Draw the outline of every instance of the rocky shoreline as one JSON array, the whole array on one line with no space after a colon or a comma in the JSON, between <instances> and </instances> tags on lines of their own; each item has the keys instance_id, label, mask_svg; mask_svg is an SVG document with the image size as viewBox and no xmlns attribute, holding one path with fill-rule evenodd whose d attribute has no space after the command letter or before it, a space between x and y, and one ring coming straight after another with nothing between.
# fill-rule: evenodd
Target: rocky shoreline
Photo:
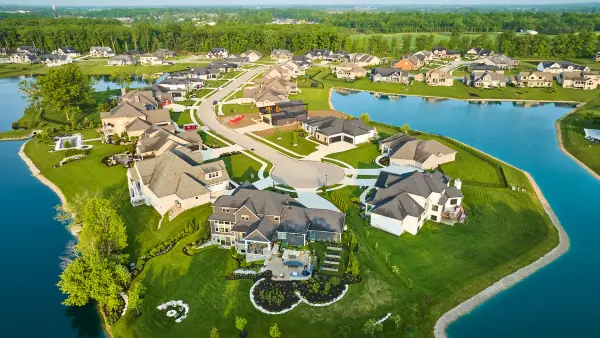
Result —
<instances>
[{"instance_id":1,"label":"rocky shoreline","mask_svg":"<svg viewBox=\"0 0 600 338\"><path fill-rule=\"evenodd\" d=\"M558 218L554 213L539 187L531 175L527 171L522 171L529 180L534 191L545 211L556 228L559 235L559 245L534 262L524 267L501 279L467 300L447 312L439 318L434 327L434 334L436 338L447 338L446 330L448 326L462 316L469 313L475 308L497 294L511 287L557 259L568 251L570 244L568 236L560 223Z\"/></svg>"}]
</instances>

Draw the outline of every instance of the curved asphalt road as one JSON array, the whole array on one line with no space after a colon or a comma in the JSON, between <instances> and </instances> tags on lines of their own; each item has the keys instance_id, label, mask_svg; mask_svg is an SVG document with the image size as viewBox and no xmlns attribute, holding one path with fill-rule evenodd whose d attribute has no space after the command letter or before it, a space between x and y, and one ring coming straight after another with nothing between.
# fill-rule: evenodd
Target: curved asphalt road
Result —
<instances>
[{"instance_id":1,"label":"curved asphalt road","mask_svg":"<svg viewBox=\"0 0 600 338\"><path fill-rule=\"evenodd\" d=\"M219 121L214 112L213 100L221 100L241 86L253 76L265 68L256 68L248 71L208 98L198 106L197 115L204 125L237 144L247 149L253 149L256 154L271 162L274 166L271 176L278 183L297 188L317 188L325 184L330 185L340 182L345 176L343 170L339 167L335 165L327 163L311 161L302 161L290 158L280 153L272 148L249 137L233 130Z\"/></svg>"}]
</instances>

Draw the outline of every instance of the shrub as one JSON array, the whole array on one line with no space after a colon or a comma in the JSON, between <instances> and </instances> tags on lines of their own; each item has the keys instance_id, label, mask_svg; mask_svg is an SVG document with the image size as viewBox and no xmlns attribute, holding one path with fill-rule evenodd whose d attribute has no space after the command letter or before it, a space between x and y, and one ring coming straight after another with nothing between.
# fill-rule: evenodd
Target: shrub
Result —
<instances>
[{"instance_id":1,"label":"shrub","mask_svg":"<svg viewBox=\"0 0 600 338\"><path fill-rule=\"evenodd\" d=\"M65 141L64 146L64 148L68 149L73 147L72 143L69 141Z\"/></svg>"},{"instance_id":2,"label":"shrub","mask_svg":"<svg viewBox=\"0 0 600 338\"><path fill-rule=\"evenodd\" d=\"M20 125L19 122L12 122L11 126L13 130L17 130L20 129Z\"/></svg>"}]
</instances>

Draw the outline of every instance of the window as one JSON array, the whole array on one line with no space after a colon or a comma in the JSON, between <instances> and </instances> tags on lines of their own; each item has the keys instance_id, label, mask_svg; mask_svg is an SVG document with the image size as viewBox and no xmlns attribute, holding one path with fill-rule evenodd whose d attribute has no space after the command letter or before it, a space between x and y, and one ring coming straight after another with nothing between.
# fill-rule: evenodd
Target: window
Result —
<instances>
[{"instance_id":1,"label":"window","mask_svg":"<svg viewBox=\"0 0 600 338\"><path fill-rule=\"evenodd\" d=\"M243 221L249 221L249 216L247 215L242 215L241 218Z\"/></svg>"},{"instance_id":2,"label":"window","mask_svg":"<svg viewBox=\"0 0 600 338\"><path fill-rule=\"evenodd\" d=\"M209 179L218 177L220 176L220 172L211 172L213 173L208 173L208 177Z\"/></svg>"},{"instance_id":3,"label":"window","mask_svg":"<svg viewBox=\"0 0 600 338\"><path fill-rule=\"evenodd\" d=\"M222 208L222 211L225 213L229 213L230 211L230 209L228 208Z\"/></svg>"},{"instance_id":4,"label":"window","mask_svg":"<svg viewBox=\"0 0 600 338\"><path fill-rule=\"evenodd\" d=\"M451 199L450 202L451 205L456 205L457 203L457 199Z\"/></svg>"},{"instance_id":5,"label":"window","mask_svg":"<svg viewBox=\"0 0 600 338\"><path fill-rule=\"evenodd\" d=\"M274 216L274 221L278 222L280 219L280 217L278 216Z\"/></svg>"},{"instance_id":6,"label":"window","mask_svg":"<svg viewBox=\"0 0 600 338\"><path fill-rule=\"evenodd\" d=\"M431 220L433 221L437 221L438 219L439 218L435 215L431 215Z\"/></svg>"},{"instance_id":7,"label":"window","mask_svg":"<svg viewBox=\"0 0 600 338\"><path fill-rule=\"evenodd\" d=\"M438 205L432 205L432 211L436 211L436 213L439 209Z\"/></svg>"},{"instance_id":8,"label":"window","mask_svg":"<svg viewBox=\"0 0 600 338\"><path fill-rule=\"evenodd\" d=\"M278 232L278 239L283 240L287 239L286 238L286 233L282 232Z\"/></svg>"}]
</instances>

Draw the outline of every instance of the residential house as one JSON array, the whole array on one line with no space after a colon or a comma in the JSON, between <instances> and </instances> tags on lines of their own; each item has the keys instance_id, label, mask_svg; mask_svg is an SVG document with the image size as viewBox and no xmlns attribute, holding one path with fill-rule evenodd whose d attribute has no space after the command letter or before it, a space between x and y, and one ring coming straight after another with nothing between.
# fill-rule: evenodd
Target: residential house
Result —
<instances>
[{"instance_id":1,"label":"residential house","mask_svg":"<svg viewBox=\"0 0 600 338\"><path fill-rule=\"evenodd\" d=\"M81 56L81 53L79 52L75 49L71 47L65 46L66 47L58 48L52 52L52 54L57 55L66 55L72 58Z\"/></svg>"},{"instance_id":2,"label":"residential house","mask_svg":"<svg viewBox=\"0 0 600 338\"><path fill-rule=\"evenodd\" d=\"M37 56L41 55L43 53L42 50L33 46L19 46L16 52L19 53L26 53L33 54Z\"/></svg>"},{"instance_id":3,"label":"residential house","mask_svg":"<svg viewBox=\"0 0 600 338\"><path fill-rule=\"evenodd\" d=\"M493 51L489 50L490 49L478 48L471 48L465 53L465 57L468 59L476 59L485 58L489 57L493 55Z\"/></svg>"},{"instance_id":4,"label":"residential house","mask_svg":"<svg viewBox=\"0 0 600 338\"><path fill-rule=\"evenodd\" d=\"M202 89L204 82L204 80L198 79L181 78L172 77L168 77L157 84L157 86L165 88L165 92L172 94L173 97L184 97L187 92L193 89Z\"/></svg>"},{"instance_id":5,"label":"residential house","mask_svg":"<svg viewBox=\"0 0 600 338\"><path fill-rule=\"evenodd\" d=\"M446 59L461 60L461 55L460 51L454 50L447 50L444 57Z\"/></svg>"},{"instance_id":6,"label":"residential house","mask_svg":"<svg viewBox=\"0 0 600 338\"><path fill-rule=\"evenodd\" d=\"M511 81L515 86L520 87L536 88L541 87L552 87L553 83L553 77L552 73L546 72L519 72Z\"/></svg>"},{"instance_id":7,"label":"residential house","mask_svg":"<svg viewBox=\"0 0 600 338\"><path fill-rule=\"evenodd\" d=\"M564 71L582 71L586 72L590 71L590 68L584 65L575 64L571 62L555 62L549 61L551 62L540 62L537 67L537 70L541 72L547 72L551 73L556 74L560 73Z\"/></svg>"},{"instance_id":8,"label":"residential house","mask_svg":"<svg viewBox=\"0 0 600 338\"><path fill-rule=\"evenodd\" d=\"M48 67L53 67L65 65L73 62L70 56L66 54L59 55L53 54L45 54L47 55L42 55L40 58L40 63L44 64Z\"/></svg>"},{"instance_id":9,"label":"residential house","mask_svg":"<svg viewBox=\"0 0 600 338\"><path fill-rule=\"evenodd\" d=\"M457 151L446 146L435 140L423 140L401 133L399 133L379 141L379 148L382 154L389 157L390 165L408 166L412 166L422 170L436 169L439 165L454 161L456 156Z\"/></svg>"},{"instance_id":10,"label":"residential house","mask_svg":"<svg viewBox=\"0 0 600 338\"><path fill-rule=\"evenodd\" d=\"M279 103L283 102L288 101L288 94L284 91L273 89L268 87L264 88L258 86L248 88L244 88L243 97L246 98L251 98L253 102L257 108L262 108L269 109Z\"/></svg>"},{"instance_id":11,"label":"residential house","mask_svg":"<svg viewBox=\"0 0 600 338\"><path fill-rule=\"evenodd\" d=\"M427 85L434 86L453 86L454 82L452 75L444 71L436 69L437 70L432 70L427 72L425 76L425 81Z\"/></svg>"},{"instance_id":12,"label":"residential house","mask_svg":"<svg viewBox=\"0 0 600 338\"><path fill-rule=\"evenodd\" d=\"M231 195L220 196L213 204L213 214L209 217L212 243L228 247L234 246L239 254L245 254L248 261L269 259L274 243L279 242L284 242L288 245L295 246L304 246L314 241L341 242L342 233L345 229L345 214L335 211L322 209L308 208L296 200L286 195L266 190L259 190L251 184L246 182L234 190Z\"/></svg>"},{"instance_id":13,"label":"residential house","mask_svg":"<svg viewBox=\"0 0 600 338\"><path fill-rule=\"evenodd\" d=\"M436 57L432 51L426 50L421 50L410 55L413 56L417 56L424 64L428 64L433 61Z\"/></svg>"},{"instance_id":14,"label":"residential house","mask_svg":"<svg viewBox=\"0 0 600 338\"><path fill-rule=\"evenodd\" d=\"M265 72L263 78L266 79L278 77L282 78L288 81L292 79L305 74L305 70L292 61L287 61L281 64L273 66Z\"/></svg>"},{"instance_id":15,"label":"residential house","mask_svg":"<svg viewBox=\"0 0 600 338\"><path fill-rule=\"evenodd\" d=\"M139 139L136 145L136 155L143 159L150 157L157 157L173 149L180 147L186 147L193 151L197 151L202 149L202 140L196 131L187 131L175 134L155 125L149 124L150 126L145 129L139 137Z\"/></svg>"},{"instance_id":16,"label":"residential house","mask_svg":"<svg viewBox=\"0 0 600 338\"><path fill-rule=\"evenodd\" d=\"M250 62L249 58L234 54L231 54L226 58L223 60L226 61L226 62L234 64L239 67L240 67Z\"/></svg>"},{"instance_id":17,"label":"residential house","mask_svg":"<svg viewBox=\"0 0 600 338\"><path fill-rule=\"evenodd\" d=\"M281 126L295 123L305 121L308 117L307 104L300 100L293 100L277 103L273 109L261 109L261 118L263 122L276 126Z\"/></svg>"},{"instance_id":18,"label":"residential house","mask_svg":"<svg viewBox=\"0 0 600 338\"><path fill-rule=\"evenodd\" d=\"M373 68L370 75L371 81L376 82L387 82L407 84L409 83L409 76L408 72L404 70L400 70L396 68Z\"/></svg>"},{"instance_id":19,"label":"residential house","mask_svg":"<svg viewBox=\"0 0 600 338\"><path fill-rule=\"evenodd\" d=\"M178 147L169 151L158 157L148 158L134 163L134 167L127 170L127 177L132 205L138 205L145 204L153 207L159 214L164 215L170 212L170 216L209 202L222 194L229 186L229 178L225 164L222 160L208 163L203 163L201 152L184 147Z\"/></svg>"},{"instance_id":20,"label":"residential house","mask_svg":"<svg viewBox=\"0 0 600 338\"><path fill-rule=\"evenodd\" d=\"M144 52L140 50L133 49L123 53L125 55L129 55L135 58L139 58L141 55L145 54Z\"/></svg>"},{"instance_id":21,"label":"residential house","mask_svg":"<svg viewBox=\"0 0 600 338\"><path fill-rule=\"evenodd\" d=\"M29 53L15 53L10 56L10 62L20 64L25 63L30 64L34 64L39 62L39 60L35 54Z\"/></svg>"},{"instance_id":22,"label":"residential house","mask_svg":"<svg viewBox=\"0 0 600 338\"><path fill-rule=\"evenodd\" d=\"M595 63L596 62L600 62L600 52L597 52L594 58ZM2 53L0 50L0 54ZM3 54L1 55L5 55L7 54Z\"/></svg>"},{"instance_id":23,"label":"residential house","mask_svg":"<svg viewBox=\"0 0 600 338\"><path fill-rule=\"evenodd\" d=\"M311 67L312 66L312 62L310 59L303 55L299 55L301 56L294 56L291 61L296 64L299 68L301 70L305 70Z\"/></svg>"},{"instance_id":24,"label":"residential house","mask_svg":"<svg viewBox=\"0 0 600 338\"><path fill-rule=\"evenodd\" d=\"M115 134L120 135L125 133L131 137L139 137L152 123L169 131L174 131L169 110L162 107L172 102L172 96L155 90L133 90L124 94L116 107L107 112L100 113L105 138L110 141L111 136Z\"/></svg>"},{"instance_id":25,"label":"residential house","mask_svg":"<svg viewBox=\"0 0 600 338\"><path fill-rule=\"evenodd\" d=\"M433 57L438 59L442 58L446 58L446 54L448 50L444 47L443 47L437 46L439 47L434 47L431 51L433 55Z\"/></svg>"},{"instance_id":26,"label":"residential house","mask_svg":"<svg viewBox=\"0 0 600 338\"><path fill-rule=\"evenodd\" d=\"M423 64L416 56L410 56L410 57L402 59L403 60L396 60L392 61L392 66L395 68L407 71L412 70L416 70L420 68Z\"/></svg>"},{"instance_id":27,"label":"residential house","mask_svg":"<svg viewBox=\"0 0 600 338\"><path fill-rule=\"evenodd\" d=\"M249 62L251 62L252 63L257 61L263 57L263 54L255 50L249 50L241 54L241 57L247 58Z\"/></svg>"},{"instance_id":28,"label":"residential house","mask_svg":"<svg viewBox=\"0 0 600 338\"><path fill-rule=\"evenodd\" d=\"M224 59L228 57L229 55L228 50L224 48L214 48L207 54L207 58L216 59Z\"/></svg>"},{"instance_id":29,"label":"residential house","mask_svg":"<svg viewBox=\"0 0 600 338\"><path fill-rule=\"evenodd\" d=\"M175 51L171 51L166 49L159 49L156 51L156 55L159 55L163 57L164 58L173 58L177 56L177 54Z\"/></svg>"},{"instance_id":30,"label":"residential house","mask_svg":"<svg viewBox=\"0 0 600 338\"><path fill-rule=\"evenodd\" d=\"M139 56L140 63L143 65L150 65L154 66L163 65L169 65L173 63L170 61L165 60L165 58L160 54L153 54L147 53Z\"/></svg>"},{"instance_id":31,"label":"residential house","mask_svg":"<svg viewBox=\"0 0 600 338\"><path fill-rule=\"evenodd\" d=\"M352 80L364 77L367 75L367 71L362 67L356 64L348 62L345 62L341 64L334 67L334 73L338 79Z\"/></svg>"},{"instance_id":32,"label":"residential house","mask_svg":"<svg viewBox=\"0 0 600 338\"><path fill-rule=\"evenodd\" d=\"M503 70L473 70L469 76L465 76L464 83L467 85L471 85L477 88L502 88L506 87L507 81Z\"/></svg>"},{"instance_id":33,"label":"residential house","mask_svg":"<svg viewBox=\"0 0 600 338\"><path fill-rule=\"evenodd\" d=\"M110 66L128 66L135 65L137 62L135 58L133 56L125 54L115 56L110 59L107 64Z\"/></svg>"},{"instance_id":34,"label":"residential house","mask_svg":"<svg viewBox=\"0 0 600 338\"><path fill-rule=\"evenodd\" d=\"M595 72L568 71L565 71L557 75L557 82L564 88L571 88L587 90L595 90L600 82L600 74Z\"/></svg>"},{"instance_id":35,"label":"residential house","mask_svg":"<svg viewBox=\"0 0 600 338\"><path fill-rule=\"evenodd\" d=\"M91 47L90 52L90 57L95 58L106 58L113 57L116 55L114 51L110 47L98 46L94 46L96 47Z\"/></svg>"},{"instance_id":36,"label":"residential house","mask_svg":"<svg viewBox=\"0 0 600 338\"><path fill-rule=\"evenodd\" d=\"M368 54L356 53L358 54L351 54L350 57L350 62L360 66L365 67L376 66L382 63L381 59L375 56Z\"/></svg>"},{"instance_id":37,"label":"residential house","mask_svg":"<svg viewBox=\"0 0 600 338\"><path fill-rule=\"evenodd\" d=\"M437 171L433 173L415 171L400 175L382 171L375 184L376 192L366 200L366 214L370 216L370 224L374 227L398 236L406 232L416 235L426 220L440 222L444 220L463 221L466 216L461 206L463 195L461 190L462 182L458 179L454 180L454 186L450 185L451 179Z\"/></svg>"},{"instance_id":38,"label":"residential house","mask_svg":"<svg viewBox=\"0 0 600 338\"><path fill-rule=\"evenodd\" d=\"M287 61L291 60L294 56L295 55L291 52L287 50L279 49L275 49L271 52L270 56L272 60L283 61Z\"/></svg>"},{"instance_id":39,"label":"residential house","mask_svg":"<svg viewBox=\"0 0 600 338\"><path fill-rule=\"evenodd\" d=\"M502 54L496 54L484 60L481 60L486 64L495 66L501 69L513 69L518 66L519 66L520 62L518 59L514 59Z\"/></svg>"},{"instance_id":40,"label":"residential house","mask_svg":"<svg viewBox=\"0 0 600 338\"><path fill-rule=\"evenodd\" d=\"M333 53L330 51L326 49L316 49L314 50L308 51L305 55L306 57L312 61L315 60L319 60L334 61Z\"/></svg>"},{"instance_id":41,"label":"residential house","mask_svg":"<svg viewBox=\"0 0 600 338\"><path fill-rule=\"evenodd\" d=\"M318 117L310 118L302 122L302 128L318 141L326 144L330 144L342 141L356 145L367 142L376 137L376 132L375 128L365 125L363 121L358 119L350 120L346 120L338 117L329 116L325 117Z\"/></svg>"}]
</instances>

